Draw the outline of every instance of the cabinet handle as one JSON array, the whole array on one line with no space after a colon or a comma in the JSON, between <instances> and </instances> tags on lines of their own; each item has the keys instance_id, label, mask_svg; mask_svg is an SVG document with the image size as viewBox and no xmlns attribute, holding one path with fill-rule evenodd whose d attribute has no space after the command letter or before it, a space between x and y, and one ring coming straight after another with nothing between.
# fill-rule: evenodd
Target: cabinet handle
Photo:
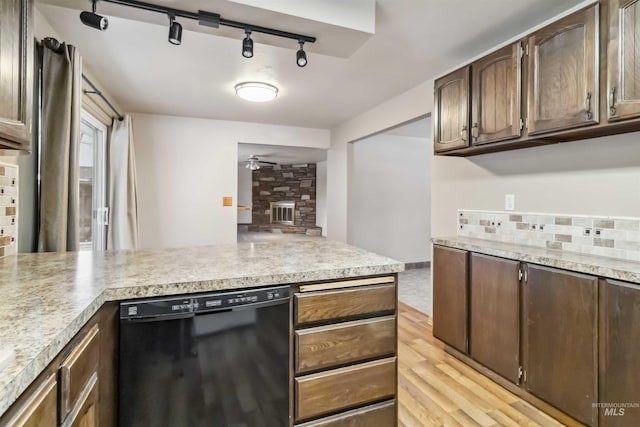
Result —
<instances>
[{"instance_id":1,"label":"cabinet handle","mask_svg":"<svg viewBox=\"0 0 640 427\"><path fill-rule=\"evenodd\" d=\"M477 121L476 123L473 123L472 128L472 136L475 141L477 141L479 136L479 129Z\"/></svg>"},{"instance_id":2,"label":"cabinet handle","mask_svg":"<svg viewBox=\"0 0 640 427\"><path fill-rule=\"evenodd\" d=\"M610 94L610 98L609 102L610 106L610 116L615 116L617 113L615 106L615 86L611 88Z\"/></svg>"},{"instance_id":3,"label":"cabinet handle","mask_svg":"<svg viewBox=\"0 0 640 427\"><path fill-rule=\"evenodd\" d=\"M586 102L586 107L587 119L590 120L592 119L593 115L591 111L591 98L592 96L590 92L587 93Z\"/></svg>"},{"instance_id":4,"label":"cabinet handle","mask_svg":"<svg viewBox=\"0 0 640 427\"><path fill-rule=\"evenodd\" d=\"M467 129L468 129L466 125L464 125L461 130L460 132L462 141L467 142Z\"/></svg>"}]
</instances>

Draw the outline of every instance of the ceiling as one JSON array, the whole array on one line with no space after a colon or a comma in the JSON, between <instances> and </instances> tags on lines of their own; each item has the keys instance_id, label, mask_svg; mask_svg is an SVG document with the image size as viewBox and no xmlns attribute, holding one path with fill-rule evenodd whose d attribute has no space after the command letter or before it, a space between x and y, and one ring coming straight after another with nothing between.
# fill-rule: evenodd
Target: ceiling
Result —
<instances>
[{"instance_id":1,"label":"ceiling","mask_svg":"<svg viewBox=\"0 0 640 427\"><path fill-rule=\"evenodd\" d=\"M80 24L77 10L38 3L37 8L64 40L79 47L85 64L127 112L160 114L310 127L330 128L375 106L547 19L581 2L577 0L377 0L375 32L348 58L309 52L309 66L300 69L295 63L296 46L286 48L256 43L254 58L247 60L240 55L242 32L234 39L185 29L182 47L167 43L167 25L111 17L108 31L100 32ZM236 98L233 88L237 82L259 80L275 84L280 90L278 98L271 103L255 104ZM253 22L277 28L281 23L291 27L291 16L280 17L276 14L267 22ZM88 3L75 0L39 0L88 9ZM172 6L185 9L196 0L171 0ZM221 0L209 0L207 10L215 11ZM302 19L298 32L305 33L307 29Z\"/></svg>"},{"instance_id":2,"label":"ceiling","mask_svg":"<svg viewBox=\"0 0 640 427\"><path fill-rule=\"evenodd\" d=\"M261 160L277 163L283 165L311 163L317 163L326 160L327 156L327 150L301 147L281 146L272 145L252 144L238 143L238 162L243 162L252 156L256 156Z\"/></svg>"}]
</instances>

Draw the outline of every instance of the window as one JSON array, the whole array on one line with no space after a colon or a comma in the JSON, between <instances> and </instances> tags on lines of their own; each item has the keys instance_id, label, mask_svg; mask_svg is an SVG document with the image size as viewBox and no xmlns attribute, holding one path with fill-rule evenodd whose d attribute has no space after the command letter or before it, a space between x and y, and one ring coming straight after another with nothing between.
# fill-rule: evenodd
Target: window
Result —
<instances>
[{"instance_id":1,"label":"window","mask_svg":"<svg viewBox=\"0 0 640 427\"><path fill-rule=\"evenodd\" d=\"M79 181L80 186L79 205L79 238L81 251L100 251L106 249L106 228L108 224L108 209L106 205L106 127L87 112L83 110L81 120L81 125L79 155Z\"/></svg>"}]
</instances>

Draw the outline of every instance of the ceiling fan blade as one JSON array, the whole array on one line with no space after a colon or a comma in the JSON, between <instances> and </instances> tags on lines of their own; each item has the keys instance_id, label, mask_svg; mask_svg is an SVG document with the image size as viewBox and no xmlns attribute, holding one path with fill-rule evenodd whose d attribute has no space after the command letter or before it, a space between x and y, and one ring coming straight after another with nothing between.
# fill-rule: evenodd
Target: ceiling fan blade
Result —
<instances>
[{"instance_id":1,"label":"ceiling fan blade","mask_svg":"<svg viewBox=\"0 0 640 427\"><path fill-rule=\"evenodd\" d=\"M271 162L259 160L258 163L272 165L277 165L277 163L275 162Z\"/></svg>"}]
</instances>

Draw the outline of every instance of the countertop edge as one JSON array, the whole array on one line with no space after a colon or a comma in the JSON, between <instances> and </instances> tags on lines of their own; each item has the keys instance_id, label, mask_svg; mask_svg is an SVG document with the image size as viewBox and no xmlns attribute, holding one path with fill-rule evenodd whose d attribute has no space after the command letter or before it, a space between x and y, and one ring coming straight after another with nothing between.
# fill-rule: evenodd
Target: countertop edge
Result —
<instances>
[{"instance_id":1,"label":"countertop edge","mask_svg":"<svg viewBox=\"0 0 640 427\"><path fill-rule=\"evenodd\" d=\"M512 245L508 248L500 248L495 246L504 244L488 240L464 238L464 240L453 237L431 238L433 244L489 255L535 264L553 267L562 269L631 283L640 285L640 265L638 271L631 271L620 268L604 265L608 262L614 262L638 264L628 261L584 255L577 253L564 253L560 251L547 250L535 247L520 246ZM577 259L583 256L589 261L581 261ZM534 252L546 252L537 254Z\"/></svg>"}]
</instances>

